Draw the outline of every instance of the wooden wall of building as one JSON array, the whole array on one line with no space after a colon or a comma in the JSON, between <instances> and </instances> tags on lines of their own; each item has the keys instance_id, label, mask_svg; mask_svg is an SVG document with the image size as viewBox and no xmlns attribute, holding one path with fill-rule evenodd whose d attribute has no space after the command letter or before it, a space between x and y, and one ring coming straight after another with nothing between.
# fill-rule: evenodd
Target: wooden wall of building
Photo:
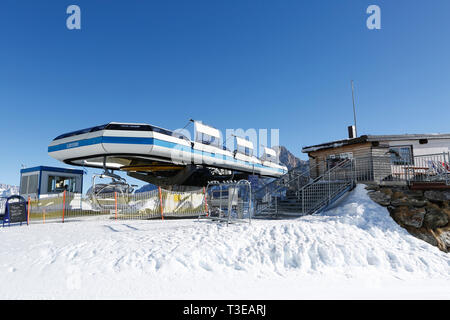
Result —
<instances>
[{"instance_id":1,"label":"wooden wall of building","mask_svg":"<svg viewBox=\"0 0 450 320\"><path fill-rule=\"evenodd\" d=\"M366 143L362 143L343 146L332 148L314 151L308 153L310 162L311 176L314 178L321 175L328 170L326 166L327 162L326 160L328 156L333 155L338 155L344 153L352 152L354 158L365 158L370 157L371 149L372 144L368 142Z\"/></svg>"},{"instance_id":2,"label":"wooden wall of building","mask_svg":"<svg viewBox=\"0 0 450 320\"><path fill-rule=\"evenodd\" d=\"M309 159L311 171L311 175L314 179L327 171L327 158L331 155L337 155L351 152L355 161L355 165L356 177L358 181L378 181L386 176L390 175L390 156L387 152L390 148L386 145L373 146L371 142L366 142L320 150L309 152Z\"/></svg>"}]
</instances>

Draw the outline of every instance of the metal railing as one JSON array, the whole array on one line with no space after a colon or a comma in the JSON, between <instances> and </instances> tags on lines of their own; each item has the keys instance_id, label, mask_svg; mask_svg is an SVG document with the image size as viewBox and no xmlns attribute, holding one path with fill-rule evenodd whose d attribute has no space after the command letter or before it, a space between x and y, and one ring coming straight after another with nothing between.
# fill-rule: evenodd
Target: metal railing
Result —
<instances>
[{"instance_id":1,"label":"metal railing","mask_svg":"<svg viewBox=\"0 0 450 320\"><path fill-rule=\"evenodd\" d=\"M325 208L333 203L337 200L345 193L353 188L356 182L355 179L354 163L352 159L347 159L340 162L334 167L327 171L327 172L299 190L299 201L301 202L302 214L312 214L325 209Z\"/></svg>"},{"instance_id":2,"label":"metal railing","mask_svg":"<svg viewBox=\"0 0 450 320\"><path fill-rule=\"evenodd\" d=\"M289 170L289 172L275 180L257 189L254 193L255 212L257 213L262 211L265 209L277 204L278 198L291 196L292 194L296 194L301 187L311 182L311 177L310 173L315 169L317 165L309 166L302 165Z\"/></svg>"},{"instance_id":3,"label":"metal railing","mask_svg":"<svg viewBox=\"0 0 450 320\"><path fill-rule=\"evenodd\" d=\"M403 160L393 159L389 156L375 156L359 157L355 159L355 176L357 181L366 182L375 182L379 183L388 182L398 182L408 184L415 182L440 182L450 184L450 156L449 152L443 152L434 154L418 155L409 160Z\"/></svg>"},{"instance_id":4,"label":"metal railing","mask_svg":"<svg viewBox=\"0 0 450 320\"><path fill-rule=\"evenodd\" d=\"M314 213L332 203L344 193L354 187L355 183L355 173L352 159L347 159L341 161L334 167L313 180L306 173L300 177L308 177L303 184L297 183L297 177L288 181L283 185L271 191L270 197L256 202L257 203L256 214L269 214L276 215L280 214L301 215L305 215ZM312 167L309 171L314 170Z\"/></svg>"},{"instance_id":5,"label":"metal railing","mask_svg":"<svg viewBox=\"0 0 450 320\"><path fill-rule=\"evenodd\" d=\"M414 160L412 164L408 164L403 167L405 179L409 182L415 181L422 182L444 182L448 185L450 182L450 152L444 152L443 153L424 155L420 155L414 156Z\"/></svg>"},{"instance_id":6,"label":"metal railing","mask_svg":"<svg viewBox=\"0 0 450 320\"><path fill-rule=\"evenodd\" d=\"M268 194L280 186L286 184L291 181L295 179L302 178L309 178L311 169L309 165L302 165L295 167L291 169L285 174L266 184L260 187L254 191L255 195L262 194L260 193Z\"/></svg>"}]
</instances>

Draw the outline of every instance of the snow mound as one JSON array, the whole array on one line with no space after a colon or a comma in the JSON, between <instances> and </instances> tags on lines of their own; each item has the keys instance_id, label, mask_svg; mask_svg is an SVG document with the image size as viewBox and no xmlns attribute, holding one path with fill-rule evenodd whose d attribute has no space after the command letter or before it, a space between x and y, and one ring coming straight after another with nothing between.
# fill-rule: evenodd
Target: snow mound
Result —
<instances>
[{"instance_id":1,"label":"snow mound","mask_svg":"<svg viewBox=\"0 0 450 320\"><path fill-rule=\"evenodd\" d=\"M252 224L220 225L207 221L187 220L115 221L98 217L59 223L33 224L27 227L4 228L0 234L0 282L0 298L207 298L273 298L340 298L345 297L362 298L366 288L373 288L375 297L387 298L386 291L379 289L394 285L402 290L389 290L391 294L401 292L403 297L417 297L432 292L429 297L450 297L450 256L409 234L391 219L386 209L371 201L361 184L337 206L319 215L287 220L253 220Z\"/></svg>"}]
</instances>

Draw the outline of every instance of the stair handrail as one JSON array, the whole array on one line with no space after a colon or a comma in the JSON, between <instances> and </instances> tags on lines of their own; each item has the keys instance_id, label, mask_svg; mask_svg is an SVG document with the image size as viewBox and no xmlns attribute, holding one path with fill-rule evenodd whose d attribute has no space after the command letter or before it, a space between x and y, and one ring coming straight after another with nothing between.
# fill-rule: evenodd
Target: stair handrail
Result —
<instances>
[{"instance_id":1,"label":"stair handrail","mask_svg":"<svg viewBox=\"0 0 450 320\"><path fill-rule=\"evenodd\" d=\"M309 177L309 170L305 170L307 171L300 174L289 180L282 185L278 185L275 189L266 191L262 197L260 198L263 199L268 195L273 195L280 192L280 191L292 182L297 180L301 177ZM272 206L272 201L273 201L272 197L270 197L270 201L265 204L264 206L260 206L256 209L255 210L255 214L257 214L263 210L271 206ZM259 202L258 199L257 200L256 195L259 191L267 188L267 184L257 190L253 195L254 199L253 201L256 207ZM277 182L281 181L281 178L286 176L284 175L278 179L269 183L271 185Z\"/></svg>"},{"instance_id":2,"label":"stair handrail","mask_svg":"<svg viewBox=\"0 0 450 320\"><path fill-rule=\"evenodd\" d=\"M285 177L294 172L297 175L281 185L277 186L275 189L266 191L262 198L264 198L268 195L272 195L279 192L280 190L284 188L292 182L297 180L301 177L309 178L311 170L315 169L318 165L317 163L312 166L308 166L306 171L297 173L295 170L303 166L298 166L289 170L289 172L275 180L261 187L255 191L254 196L254 200L255 206L258 202L256 198L256 194L260 191L267 188L269 186L281 181ZM269 202L265 205L255 209L255 214L257 214L261 211L272 206L272 196Z\"/></svg>"},{"instance_id":3,"label":"stair handrail","mask_svg":"<svg viewBox=\"0 0 450 320\"><path fill-rule=\"evenodd\" d=\"M298 190L298 194L302 193L308 188L316 184L320 181L324 179L326 175L330 176L334 172L344 167L344 165L351 164L351 179L347 181L342 190L337 190L339 191L334 192L333 197L334 196L343 190L349 185L353 185L355 180L353 166L353 159L342 159L337 165L330 169L326 171L321 175L317 177L313 180L303 186ZM258 208L258 211L254 213L256 214L272 206L272 198L271 201L267 203L264 207ZM319 202L317 206L315 206L313 211L318 210L315 208L320 208L321 205L331 199L324 199L325 201ZM280 186L269 193L274 194L279 191L279 190L285 186ZM288 181L285 185L299 178L298 176ZM305 214L310 214L311 210L307 210L309 211ZM311 172L311 168L307 171ZM316 164L313 168L314 168L318 165ZM265 194L266 196L269 192Z\"/></svg>"},{"instance_id":4,"label":"stair handrail","mask_svg":"<svg viewBox=\"0 0 450 320\"><path fill-rule=\"evenodd\" d=\"M296 170L303 167L305 167L305 165L300 165L294 168L290 169L287 173L268 183L260 187L254 191L254 195L261 191L268 188L272 185L278 183L288 176L294 174L295 176L284 183L284 185L288 184L293 181L301 177L305 177L310 176L310 174L311 170L316 168L319 165L315 164L312 167L308 165L306 169L304 172L300 171L300 172ZM271 192L275 192L285 186L278 186L277 188L271 191ZM265 195L269 193L267 191Z\"/></svg>"},{"instance_id":5,"label":"stair handrail","mask_svg":"<svg viewBox=\"0 0 450 320\"><path fill-rule=\"evenodd\" d=\"M344 190L349 186L353 186L355 182L354 170L354 166L353 159L345 159L340 161L337 165L323 173L323 174L301 188L298 192L305 192L303 191L322 180L328 175L329 178L332 173L344 167L344 165L351 164L351 179L347 180L341 189L334 192L333 195L329 194L328 199L324 198L323 200L318 202L315 206L306 212L302 212L305 214L311 214L318 210L323 204L327 204L331 199L340 193Z\"/></svg>"}]
</instances>

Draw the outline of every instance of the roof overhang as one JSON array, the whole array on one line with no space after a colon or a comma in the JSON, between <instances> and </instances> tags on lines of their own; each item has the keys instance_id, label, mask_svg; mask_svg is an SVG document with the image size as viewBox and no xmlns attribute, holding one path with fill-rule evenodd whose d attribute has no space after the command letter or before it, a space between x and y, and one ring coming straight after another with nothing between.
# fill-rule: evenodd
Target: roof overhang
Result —
<instances>
[{"instance_id":1,"label":"roof overhang","mask_svg":"<svg viewBox=\"0 0 450 320\"><path fill-rule=\"evenodd\" d=\"M364 135L357 138L334 141L316 145L303 147L301 152L308 153L320 150L335 148L344 146L349 145L370 142L395 141L402 141L415 140L426 139L430 140L437 139L450 139L450 134L404 134L400 135Z\"/></svg>"},{"instance_id":2,"label":"roof overhang","mask_svg":"<svg viewBox=\"0 0 450 320\"><path fill-rule=\"evenodd\" d=\"M369 136L361 136L361 137L350 139L340 140L316 145L304 147L302 148L302 152L307 153L325 149L336 148L348 145L363 143L368 142L367 137Z\"/></svg>"},{"instance_id":3,"label":"roof overhang","mask_svg":"<svg viewBox=\"0 0 450 320\"><path fill-rule=\"evenodd\" d=\"M39 172L43 171L48 172L58 172L62 173L81 174L81 176L84 172L83 170L66 168L55 167L43 166L36 166L38 167L33 167L21 169L19 173Z\"/></svg>"}]
</instances>

